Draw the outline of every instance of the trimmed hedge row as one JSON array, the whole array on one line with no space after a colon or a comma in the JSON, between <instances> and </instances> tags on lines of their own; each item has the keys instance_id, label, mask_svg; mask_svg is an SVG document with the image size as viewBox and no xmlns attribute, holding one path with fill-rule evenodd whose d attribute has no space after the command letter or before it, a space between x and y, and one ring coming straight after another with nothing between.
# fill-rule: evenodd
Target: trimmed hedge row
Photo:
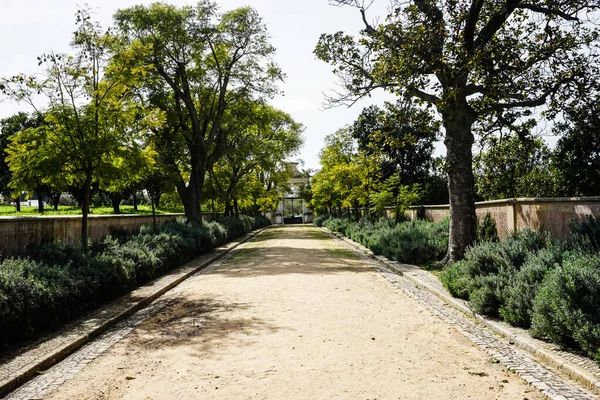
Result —
<instances>
[{"instance_id":1,"label":"trimmed hedge row","mask_svg":"<svg viewBox=\"0 0 600 400\"><path fill-rule=\"evenodd\" d=\"M445 269L442 275L442 282L454 296L469 300L474 310L481 314L501 318L512 325L529 328L532 336L553 341L564 346L581 348L588 355L600 362L600 221L590 218L572 225L572 233L564 240L560 241L546 233L525 230L501 242L482 242L469 249L463 260Z\"/></svg>"},{"instance_id":2,"label":"trimmed hedge row","mask_svg":"<svg viewBox=\"0 0 600 400\"><path fill-rule=\"evenodd\" d=\"M139 233L134 235L109 236L100 242L93 244L86 253L78 246L56 243L43 244L31 249L28 257L7 259L0 264L0 346L58 325L126 292L198 256L243 234L271 224L267 218L242 216L238 218L223 218L218 221L205 222L201 225L191 223L182 218L164 225L155 231L152 227L142 227Z\"/></svg>"},{"instance_id":3,"label":"trimmed hedge row","mask_svg":"<svg viewBox=\"0 0 600 400\"><path fill-rule=\"evenodd\" d=\"M342 233L349 238L360 243L378 255L382 255L390 259L405 263L420 265L442 260L447 251L449 223L448 218L438 223L433 223L420 220L398 222L393 219L386 218L376 219L364 217L356 221L339 217L317 217L314 222L318 226L324 226L330 230Z\"/></svg>"}]
</instances>

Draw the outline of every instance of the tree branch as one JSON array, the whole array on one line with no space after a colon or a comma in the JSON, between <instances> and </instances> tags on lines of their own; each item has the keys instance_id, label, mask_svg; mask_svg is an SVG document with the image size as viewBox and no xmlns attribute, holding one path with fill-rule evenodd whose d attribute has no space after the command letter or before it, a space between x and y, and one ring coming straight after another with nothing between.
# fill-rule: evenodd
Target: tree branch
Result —
<instances>
[{"instance_id":1,"label":"tree branch","mask_svg":"<svg viewBox=\"0 0 600 400\"><path fill-rule=\"evenodd\" d=\"M481 29L474 42L473 47L476 49L482 49L492 38L503 25L518 5L521 0L506 0L505 5L495 14L491 17L486 25Z\"/></svg>"},{"instance_id":2,"label":"tree branch","mask_svg":"<svg viewBox=\"0 0 600 400\"><path fill-rule=\"evenodd\" d=\"M491 106L482 110L482 113L486 113L494 111L497 111L514 108L531 107L536 107L544 105L546 103L546 99L552 94L557 92L560 87L567 83L575 80L575 77L569 77L571 78L562 79L557 82L538 97L533 99L518 101L507 103L499 103L493 106Z\"/></svg>"},{"instance_id":3,"label":"tree branch","mask_svg":"<svg viewBox=\"0 0 600 400\"><path fill-rule=\"evenodd\" d=\"M522 3L516 7L522 9L527 9L535 12L540 13L547 15L555 15L560 17L565 20L572 21L576 21L580 20L577 17L557 9L556 10L528 3Z\"/></svg>"},{"instance_id":4,"label":"tree branch","mask_svg":"<svg viewBox=\"0 0 600 400\"><path fill-rule=\"evenodd\" d=\"M467 20L464 31L464 38L467 50L470 51L473 49L473 45L474 35L475 30L483 4L484 0L473 0L470 8Z\"/></svg>"},{"instance_id":5,"label":"tree branch","mask_svg":"<svg viewBox=\"0 0 600 400\"><path fill-rule=\"evenodd\" d=\"M407 86L407 92L412 95L424 101L431 103L435 105L439 103L441 100L440 98L434 95L425 92L413 86Z\"/></svg>"}]
</instances>

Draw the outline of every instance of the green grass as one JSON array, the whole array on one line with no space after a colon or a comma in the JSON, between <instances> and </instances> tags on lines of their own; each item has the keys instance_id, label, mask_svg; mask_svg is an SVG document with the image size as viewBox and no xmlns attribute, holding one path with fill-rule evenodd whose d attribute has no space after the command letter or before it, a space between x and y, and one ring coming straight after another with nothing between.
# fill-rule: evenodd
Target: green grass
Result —
<instances>
[{"instance_id":1,"label":"green grass","mask_svg":"<svg viewBox=\"0 0 600 400\"><path fill-rule=\"evenodd\" d=\"M29 206L21 206L21 212L16 212L15 206L0 205L0 216L33 216L40 215L37 207ZM54 211L52 207L46 206L43 215L81 215L81 210L79 207L71 206L59 206L59 211ZM152 214L151 206L147 205L138 205L138 212L134 211L133 206L127 205L120 206L121 214ZM115 214L112 207L90 207L90 214L99 215L104 215ZM162 208L156 210L156 214L175 213L183 213L183 208Z\"/></svg>"}]
</instances>

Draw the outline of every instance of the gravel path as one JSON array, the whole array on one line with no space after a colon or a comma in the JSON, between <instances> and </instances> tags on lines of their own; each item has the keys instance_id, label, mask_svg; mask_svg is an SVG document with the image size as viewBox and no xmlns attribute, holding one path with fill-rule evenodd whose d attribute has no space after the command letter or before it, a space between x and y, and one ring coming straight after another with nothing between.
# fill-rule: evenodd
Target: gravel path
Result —
<instances>
[{"instance_id":1,"label":"gravel path","mask_svg":"<svg viewBox=\"0 0 600 400\"><path fill-rule=\"evenodd\" d=\"M470 340L462 328L413 294L407 295L402 287L318 229L306 226L269 229L238 249L229 257L189 279L143 311L14 393L8 398L95 399L486 399L542 399L543 395Z\"/></svg>"}]
</instances>

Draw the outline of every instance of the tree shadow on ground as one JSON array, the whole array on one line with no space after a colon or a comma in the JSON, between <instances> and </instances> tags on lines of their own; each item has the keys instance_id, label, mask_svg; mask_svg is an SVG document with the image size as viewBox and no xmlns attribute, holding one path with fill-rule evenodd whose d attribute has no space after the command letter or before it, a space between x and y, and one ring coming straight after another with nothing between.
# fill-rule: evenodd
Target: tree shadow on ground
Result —
<instances>
[{"instance_id":1,"label":"tree shadow on ground","mask_svg":"<svg viewBox=\"0 0 600 400\"><path fill-rule=\"evenodd\" d=\"M265 333L278 332L281 328L273 325L259 318L231 318L231 312L237 310L247 310L252 306L244 303L222 303L212 299L191 299L187 297L178 297L165 300L158 300L167 302L166 306L159 312L138 326L130 335L128 346L137 347L143 349L156 349L186 347L192 348L191 354L200 357L210 354L218 353L220 349L244 347L252 344L255 337Z\"/></svg>"},{"instance_id":2,"label":"tree shadow on ground","mask_svg":"<svg viewBox=\"0 0 600 400\"><path fill-rule=\"evenodd\" d=\"M285 235L285 239L304 240L325 240L329 238L329 235L312 225L278 225L276 226L271 226L260 234L253 238L251 242L263 242L275 239L278 239Z\"/></svg>"},{"instance_id":3,"label":"tree shadow on ground","mask_svg":"<svg viewBox=\"0 0 600 400\"><path fill-rule=\"evenodd\" d=\"M233 278L267 276L290 274L312 274L317 275L366 272L372 272L372 268L366 263L345 249L341 248L319 249L278 246L252 247L248 246L239 250L220 267L208 272L208 274L216 274Z\"/></svg>"}]
</instances>

